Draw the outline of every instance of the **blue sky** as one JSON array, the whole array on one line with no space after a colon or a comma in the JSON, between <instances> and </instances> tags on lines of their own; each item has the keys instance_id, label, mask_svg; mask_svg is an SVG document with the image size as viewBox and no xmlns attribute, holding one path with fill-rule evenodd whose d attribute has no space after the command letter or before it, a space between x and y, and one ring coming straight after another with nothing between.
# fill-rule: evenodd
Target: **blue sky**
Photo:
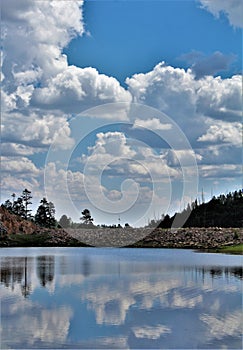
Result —
<instances>
[{"instance_id":1,"label":"blue sky","mask_svg":"<svg viewBox=\"0 0 243 350\"><path fill-rule=\"evenodd\" d=\"M217 20L209 13L201 8L201 4L196 1L151 1L87 1L84 6L84 12L86 29L90 34L83 37L74 39L64 51L67 53L69 63L81 67L91 66L97 68L100 72L117 78L123 85L126 78L136 73L150 71L159 61L164 60L168 64L179 67L188 68L190 63L183 60L182 56L193 51L199 52L203 55L212 55L215 51L219 51L225 55L234 55L234 61L223 76L228 76L240 72L242 63L241 57L242 49L241 44L242 36L241 29L230 27L226 15Z\"/></svg>"},{"instance_id":2,"label":"blue sky","mask_svg":"<svg viewBox=\"0 0 243 350\"><path fill-rule=\"evenodd\" d=\"M138 226L163 213L178 211L196 198L201 198L202 188L205 198L242 188L242 139L241 135L242 109L242 16L242 4L241 0L155 1L53 1L3 0L2 5L2 101L1 105L2 127L1 200L6 200L13 192L20 194L25 187L33 192L33 210L44 195L55 203L58 218L65 213L77 221L83 208L89 207L96 223L117 223L119 215L122 221Z\"/></svg>"}]
</instances>

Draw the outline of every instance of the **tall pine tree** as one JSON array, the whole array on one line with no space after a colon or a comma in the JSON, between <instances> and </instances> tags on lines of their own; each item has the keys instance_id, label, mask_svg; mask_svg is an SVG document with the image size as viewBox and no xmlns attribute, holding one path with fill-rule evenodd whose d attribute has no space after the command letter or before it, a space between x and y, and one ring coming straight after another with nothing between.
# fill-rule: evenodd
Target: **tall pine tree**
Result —
<instances>
[{"instance_id":1,"label":"tall pine tree","mask_svg":"<svg viewBox=\"0 0 243 350\"><path fill-rule=\"evenodd\" d=\"M52 202L48 202L46 198L44 198L40 201L40 205L37 210L35 217L35 222L39 225L43 227L50 228L52 228L56 226L55 214L55 210L54 205Z\"/></svg>"},{"instance_id":2,"label":"tall pine tree","mask_svg":"<svg viewBox=\"0 0 243 350\"><path fill-rule=\"evenodd\" d=\"M27 218L31 217L31 210L29 209L28 208L30 204L31 204L33 203L29 200L32 198L31 193L32 192L27 189L23 190L21 198L22 198L25 209L25 216L24 214L25 219L29 219Z\"/></svg>"},{"instance_id":3,"label":"tall pine tree","mask_svg":"<svg viewBox=\"0 0 243 350\"><path fill-rule=\"evenodd\" d=\"M23 218L25 218L25 207L23 203L23 199L20 197L18 198L16 198L18 199L14 201L12 208L12 212L17 215Z\"/></svg>"}]
</instances>

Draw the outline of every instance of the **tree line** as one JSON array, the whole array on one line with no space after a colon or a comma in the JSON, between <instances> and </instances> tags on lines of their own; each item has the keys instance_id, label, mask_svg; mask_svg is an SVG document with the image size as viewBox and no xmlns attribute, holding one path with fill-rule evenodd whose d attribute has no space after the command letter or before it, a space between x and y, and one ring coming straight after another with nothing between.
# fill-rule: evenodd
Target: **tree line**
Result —
<instances>
[{"instance_id":1,"label":"tree line","mask_svg":"<svg viewBox=\"0 0 243 350\"><path fill-rule=\"evenodd\" d=\"M32 205L31 199L33 198L31 193L28 189L24 189L18 198L14 192L11 196L13 200L7 199L3 205L10 213L17 215L23 219L32 221L41 227L52 228L56 227L57 223L55 216L55 208L53 202L49 201L44 197L40 200L40 203L34 216L30 207L31 203Z\"/></svg>"},{"instance_id":2,"label":"tree line","mask_svg":"<svg viewBox=\"0 0 243 350\"><path fill-rule=\"evenodd\" d=\"M96 225L94 224L94 220L91 215L91 213L89 209L84 209L81 213L82 216L80 217L81 223L77 223L73 222L71 218L64 214L60 219L59 222L60 226L64 228L74 228L72 229L81 228L112 228L110 229L122 228L122 226L119 222L116 226L116 224L106 225L107 224ZM129 229L130 225L127 223L125 223L124 227Z\"/></svg>"},{"instance_id":3,"label":"tree line","mask_svg":"<svg viewBox=\"0 0 243 350\"><path fill-rule=\"evenodd\" d=\"M71 218L64 214L61 217L59 221L56 220L55 215L55 207L52 201L48 201L44 196L40 201L40 203L34 216L30 207L32 203L31 200L33 198L31 193L28 189L24 189L21 195L17 197L15 193L12 193L11 198L6 200L4 204L1 204L11 213L17 215L25 220L29 220L42 227L49 228L85 228L104 227L108 227L107 225L95 226L94 223L94 219L92 218L90 210L86 208L81 213L80 219L81 223L77 223L73 222ZM109 227L116 228L116 225L109 226ZM129 226L127 223L125 226Z\"/></svg>"},{"instance_id":4,"label":"tree line","mask_svg":"<svg viewBox=\"0 0 243 350\"><path fill-rule=\"evenodd\" d=\"M86 227L91 228L95 227L94 222L93 224L94 219L92 218L91 213L89 209L84 209L81 213L82 216L80 217L81 223L74 223L70 217L66 217L68 216L65 214L62 215L59 221L59 225L64 228L81 228L83 227L88 228Z\"/></svg>"},{"instance_id":5,"label":"tree line","mask_svg":"<svg viewBox=\"0 0 243 350\"><path fill-rule=\"evenodd\" d=\"M199 204L197 200L196 200L190 205L180 213L175 213L173 216L165 215L162 221L158 223L158 227L165 228L169 228L171 227L176 215L181 216L183 221L183 217L187 218L183 226L184 227L243 227L243 190L238 191L230 192L226 195L222 194L217 197L213 196L209 202Z\"/></svg>"},{"instance_id":6,"label":"tree line","mask_svg":"<svg viewBox=\"0 0 243 350\"><path fill-rule=\"evenodd\" d=\"M181 218L184 223L183 227L243 227L243 190L238 191L230 192L226 195L222 194L217 197L214 196L209 202L199 204L197 199L190 204L188 204L186 209L179 213L176 213L172 216L168 215L163 215L162 220L151 220L149 227L171 228L176 215ZM51 228L59 227L66 228L93 228L97 227L104 228L121 228L121 224L115 225L94 225L94 220L89 209L85 209L81 212L80 223L73 222L71 218L64 214L59 221L56 220L55 215L55 205L44 197L41 199L35 215L32 214L31 205L32 194L28 189L24 189L21 195L17 197L15 193L11 194L12 199L6 200L3 206L10 212L21 217L26 220L30 220L42 227ZM126 228L130 227L127 222L125 225ZM187 217L186 221L182 219Z\"/></svg>"}]
</instances>

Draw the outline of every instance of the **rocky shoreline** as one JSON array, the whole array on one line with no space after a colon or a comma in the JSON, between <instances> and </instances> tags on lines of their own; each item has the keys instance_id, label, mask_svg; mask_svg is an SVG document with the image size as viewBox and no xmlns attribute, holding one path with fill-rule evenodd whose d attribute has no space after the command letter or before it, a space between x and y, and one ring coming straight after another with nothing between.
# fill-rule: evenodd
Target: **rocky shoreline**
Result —
<instances>
[{"instance_id":1,"label":"rocky shoreline","mask_svg":"<svg viewBox=\"0 0 243 350\"><path fill-rule=\"evenodd\" d=\"M5 209L0 207L0 220L1 225L0 230L0 247L45 247L49 246L56 247L83 247L87 246L96 247L112 247L155 248L173 248L210 249L216 249L227 246L233 246L243 244L243 228L223 228L219 227L199 228L164 229L158 228L154 229L148 228L112 228L74 229L49 229L41 228L32 222L22 219L15 215L11 214Z\"/></svg>"},{"instance_id":2,"label":"rocky shoreline","mask_svg":"<svg viewBox=\"0 0 243 350\"><path fill-rule=\"evenodd\" d=\"M156 229L152 232L147 229L81 229L75 230L51 229L42 229L30 234L14 234L1 237L0 242L0 247L53 247L118 247L141 248L186 248L202 250L218 249L229 246L235 246L243 243L243 228L182 228L177 230L163 229Z\"/></svg>"},{"instance_id":3,"label":"rocky shoreline","mask_svg":"<svg viewBox=\"0 0 243 350\"><path fill-rule=\"evenodd\" d=\"M203 249L215 249L220 248L226 246L231 246L238 245L243 243L243 228L221 228L214 227L210 228L184 228L171 230L169 229L157 229L146 237L132 245L134 247L143 247L166 248L180 248Z\"/></svg>"},{"instance_id":4,"label":"rocky shoreline","mask_svg":"<svg viewBox=\"0 0 243 350\"><path fill-rule=\"evenodd\" d=\"M99 229L87 230L83 229L75 230L68 230L69 234L76 239L83 242L87 245L101 247L120 247L163 248L180 248L203 249L213 249L220 248L224 246L231 246L241 244L243 243L243 228L221 228L214 227L210 228L195 228L165 229L123 229Z\"/></svg>"}]
</instances>

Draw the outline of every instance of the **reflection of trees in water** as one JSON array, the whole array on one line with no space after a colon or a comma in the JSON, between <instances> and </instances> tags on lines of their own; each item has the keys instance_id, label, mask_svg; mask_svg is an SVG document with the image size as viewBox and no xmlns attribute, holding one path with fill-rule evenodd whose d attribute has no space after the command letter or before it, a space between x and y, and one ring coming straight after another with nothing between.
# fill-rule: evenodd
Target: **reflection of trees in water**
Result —
<instances>
[{"instance_id":1,"label":"reflection of trees in water","mask_svg":"<svg viewBox=\"0 0 243 350\"><path fill-rule=\"evenodd\" d=\"M26 297L30 294L31 290L31 285L30 281L28 281L27 265L28 263L27 259L29 258L25 257L24 260L24 280L21 285L21 291L23 296Z\"/></svg>"},{"instance_id":2,"label":"reflection of trees in water","mask_svg":"<svg viewBox=\"0 0 243 350\"><path fill-rule=\"evenodd\" d=\"M24 297L26 297L30 294L31 288L31 282L28 278L28 263L31 267L33 259L32 257L11 257L1 259L0 276L0 280L6 287L10 287L13 291L17 285L21 285L21 291Z\"/></svg>"},{"instance_id":3,"label":"reflection of trees in water","mask_svg":"<svg viewBox=\"0 0 243 350\"><path fill-rule=\"evenodd\" d=\"M13 287L15 283L20 283L22 279L24 271L23 264L23 262L24 258L2 258L1 261L1 283L2 283L7 287Z\"/></svg>"},{"instance_id":4,"label":"reflection of trees in water","mask_svg":"<svg viewBox=\"0 0 243 350\"><path fill-rule=\"evenodd\" d=\"M54 256L40 256L38 257L37 258L37 275L39 279L40 283L43 287L45 287L47 283L51 283L53 281L55 272L54 270L55 268L55 260Z\"/></svg>"},{"instance_id":5,"label":"reflection of trees in water","mask_svg":"<svg viewBox=\"0 0 243 350\"><path fill-rule=\"evenodd\" d=\"M82 272L85 277L89 276L91 273L91 263L90 259L86 256L84 256L82 263L82 270L83 268Z\"/></svg>"},{"instance_id":6,"label":"reflection of trees in water","mask_svg":"<svg viewBox=\"0 0 243 350\"><path fill-rule=\"evenodd\" d=\"M243 275L243 268L240 266L227 267L223 266L204 266L202 267L190 267L189 269L195 271L198 274L203 276L203 280L206 274L210 274L212 278L223 277L229 277L233 276L242 279ZM188 268L186 268L187 269L188 271Z\"/></svg>"},{"instance_id":7,"label":"reflection of trees in water","mask_svg":"<svg viewBox=\"0 0 243 350\"><path fill-rule=\"evenodd\" d=\"M220 267L216 266L218 267L213 267L209 268L209 272L212 277L219 277L223 275L224 275L227 277L231 276L231 275L235 276L233 277L242 278L242 267L238 266L230 267Z\"/></svg>"},{"instance_id":8,"label":"reflection of trees in water","mask_svg":"<svg viewBox=\"0 0 243 350\"><path fill-rule=\"evenodd\" d=\"M209 272L212 277L215 277L222 276L223 272L224 272L223 269L215 268L211 268Z\"/></svg>"},{"instance_id":9,"label":"reflection of trees in water","mask_svg":"<svg viewBox=\"0 0 243 350\"><path fill-rule=\"evenodd\" d=\"M237 267L225 268L225 274L231 274L242 279L243 275L243 268L239 266L240 267Z\"/></svg>"},{"instance_id":10,"label":"reflection of trees in water","mask_svg":"<svg viewBox=\"0 0 243 350\"><path fill-rule=\"evenodd\" d=\"M34 258L32 257L3 257L0 261L0 281L5 287L10 288L14 291L19 284L21 292L24 297L27 297L30 293L32 289L31 283L33 262ZM37 266L37 275L39 279L40 283L43 287L48 283L52 282L54 278L54 271L55 263L54 256L41 256L36 258Z\"/></svg>"},{"instance_id":11,"label":"reflection of trees in water","mask_svg":"<svg viewBox=\"0 0 243 350\"><path fill-rule=\"evenodd\" d=\"M61 256L59 259L59 270L61 275L78 274L87 277L93 273L97 271L97 265L93 263L89 256L85 255L76 264L76 260L74 260L72 264L65 256Z\"/></svg>"}]
</instances>

